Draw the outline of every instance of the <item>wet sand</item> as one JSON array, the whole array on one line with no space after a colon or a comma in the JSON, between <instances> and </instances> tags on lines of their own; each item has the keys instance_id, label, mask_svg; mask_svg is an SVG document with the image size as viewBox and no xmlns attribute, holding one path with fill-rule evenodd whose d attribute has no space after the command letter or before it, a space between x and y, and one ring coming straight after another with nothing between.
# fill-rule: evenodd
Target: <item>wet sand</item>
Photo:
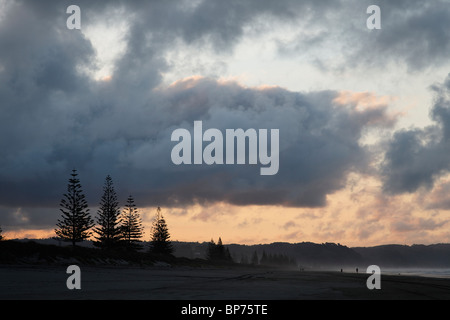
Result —
<instances>
[{"instance_id":1,"label":"wet sand","mask_svg":"<svg viewBox=\"0 0 450 320\"><path fill-rule=\"evenodd\" d=\"M2 266L0 268L0 299L53 300L86 299L155 300L287 300L310 299L318 300L351 299L361 299L365 300L382 299L408 300L413 299L450 299L450 279L444 279L409 276L381 275L381 290L368 290L366 280L371 275L363 273L353 273L302 271L289 271L254 269L238 269L165 268L101 267L81 266L81 290L67 290L66 281L69 276L65 266Z\"/></svg>"}]
</instances>

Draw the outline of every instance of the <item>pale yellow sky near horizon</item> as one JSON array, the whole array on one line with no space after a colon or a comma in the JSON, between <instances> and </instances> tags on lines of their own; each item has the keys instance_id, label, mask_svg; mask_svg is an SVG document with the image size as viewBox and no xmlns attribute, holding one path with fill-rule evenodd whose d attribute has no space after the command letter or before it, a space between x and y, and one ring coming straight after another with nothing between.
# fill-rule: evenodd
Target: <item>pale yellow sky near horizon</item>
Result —
<instances>
[{"instance_id":1,"label":"pale yellow sky near horizon","mask_svg":"<svg viewBox=\"0 0 450 320\"><path fill-rule=\"evenodd\" d=\"M448 210L433 209L437 204L433 197L450 185L450 175L441 180L425 199L421 193L407 195L391 196L383 195L380 191L380 183L371 177L362 177L352 173L347 180L347 187L327 197L327 206L320 208L289 208L278 206L237 206L221 203L204 206L197 205L185 208L162 208L162 213L168 224L171 240L201 242L216 241L220 236L225 244L235 243L251 245L278 242L313 242L317 243L332 242L352 247L388 244L426 244L450 242L450 233L447 223L450 214ZM53 230L29 230L4 231L5 238L45 238L54 236ZM149 240L152 222L157 208L138 208L143 221L145 235L143 240Z\"/></svg>"}]
</instances>

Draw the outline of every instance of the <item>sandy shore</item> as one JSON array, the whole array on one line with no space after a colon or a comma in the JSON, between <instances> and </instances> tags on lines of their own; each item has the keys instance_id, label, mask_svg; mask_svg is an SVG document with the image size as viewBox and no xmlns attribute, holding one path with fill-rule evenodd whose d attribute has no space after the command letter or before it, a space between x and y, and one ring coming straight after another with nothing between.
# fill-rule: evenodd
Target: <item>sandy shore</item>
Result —
<instances>
[{"instance_id":1,"label":"sandy shore","mask_svg":"<svg viewBox=\"0 0 450 320\"><path fill-rule=\"evenodd\" d=\"M101 299L196 300L285 300L310 299L450 299L450 279L445 279L405 276L381 275L381 290L369 290L365 284L369 275L364 273L356 273L263 270L253 269L215 269L173 268L87 267L81 266L81 290L68 290L65 283L69 276L66 272L66 267L48 266L0 266L0 299L41 299L45 300L76 299Z\"/></svg>"}]
</instances>

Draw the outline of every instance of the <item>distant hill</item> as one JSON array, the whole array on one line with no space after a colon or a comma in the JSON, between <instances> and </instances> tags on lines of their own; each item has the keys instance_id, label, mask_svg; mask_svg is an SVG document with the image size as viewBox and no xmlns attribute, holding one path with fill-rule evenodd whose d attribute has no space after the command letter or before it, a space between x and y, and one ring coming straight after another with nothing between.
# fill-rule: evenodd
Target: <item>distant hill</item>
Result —
<instances>
[{"instance_id":1,"label":"distant hill","mask_svg":"<svg viewBox=\"0 0 450 320\"><path fill-rule=\"evenodd\" d=\"M340 244L330 243L319 244L310 242L294 243L277 242L269 244L246 245L236 244L224 244L229 250L235 263L251 263L255 254L260 262L263 256L282 257L295 262L296 268L315 269L320 268L338 270L342 268L355 270L357 268L363 269L372 264L391 268L399 267L404 268L416 267L439 268L450 268L450 244L414 245L410 246L393 244L370 247L348 247ZM57 259L68 262L72 257L63 248L68 244L51 239L45 239L35 240L23 239L16 242L29 244L25 246L8 245L8 251L2 250L0 245L0 263L18 255L33 257L27 259L32 262L33 259L53 261ZM111 256L105 256L99 249L93 248L92 242L86 241L79 246L84 250L75 252L80 260L99 261L113 261L118 264L131 262L142 263L142 256L125 252ZM174 256L181 259L188 259L202 263L206 258L208 243L171 241L175 249ZM142 254L147 250L149 244L145 242ZM37 244L47 246L37 246Z\"/></svg>"},{"instance_id":2,"label":"distant hill","mask_svg":"<svg viewBox=\"0 0 450 320\"><path fill-rule=\"evenodd\" d=\"M257 254L260 260L264 252L267 254L282 254L287 256L296 260L298 266L308 268L331 267L355 266L361 263L362 259L359 254L347 247L339 244L329 243L318 244L309 242L297 243L294 244L282 242L276 242L276 243L247 246L234 244L228 245L230 251L233 257L240 259L245 256L249 257L256 251Z\"/></svg>"},{"instance_id":3,"label":"distant hill","mask_svg":"<svg viewBox=\"0 0 450 320\"><path fill-rule=\"evenodd\" d=\"M234 261L239 263L243 259L250 262L255 251L260 260L264 252L267 254L282 254L295 259L299 267L310 268L330 268L338 270L341 268L363 268L373 264L383 267L418 267L441 268L450 268L450 244L414 245L410 246L393 244L370 247L348 247L340 244L330 243L324 243L320 244L308 242L296 243L275 242L270 244L245 245L235 244L224 245L230 249L229 250ZM175 242L174 245L176 249L175 255L182 256L189 258L203 258L206 251L207 243L189 242Z\"/></svg>"},{"instance_id":4,"label":"distant hill","mask_svg":"<svg viewBox=\"0 0 450 320\"><path fill-rule=\"evenodd\" d=\"M410 246L404 245L391 245L383 245L371 247L356 247L351 249L359 254L368 265L373 264L385 267L413 267L444 268L450 268L450 244L415 245Z\"/></svg>"},{"instance_id":5,"label":"distant hill","mask_svg":"<svg viewBox=\"0 0 450 320\"><path fill-rule=\"evenodd\" d=\"M234 261L239 263L244 261L250 263L255 252L260 262L264 253L267 255L281 255L295 260L298 267L310 268L329 267L337 268L338 267L351 266L353 267L363 263L363 259L359 254L350 248L339 244L329 243L318 244L309 242L297 243L276 242L269 244L248 245L234 244L225 245L229 250ZM188 242L174 242L175 251L175 255L190 258L203 258L205 254L208 243Z\"/></svg>"}]
</instances>

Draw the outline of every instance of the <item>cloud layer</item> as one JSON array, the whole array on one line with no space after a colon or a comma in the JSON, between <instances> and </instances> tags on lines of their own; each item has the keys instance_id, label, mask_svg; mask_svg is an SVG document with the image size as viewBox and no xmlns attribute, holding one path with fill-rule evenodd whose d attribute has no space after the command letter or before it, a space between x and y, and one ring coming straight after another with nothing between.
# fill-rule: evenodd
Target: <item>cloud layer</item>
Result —
<instances>
[{"instance_id":1,"label":"cloud layer","mask_svg":"<svg viewBox=\"0 0 450 320\"><path fill-rule=\"evenodd\" d=\"M187 48L219 55L230 55L243 38L281 29L291 23L301 26L288 42L282 38L273 40L280 55L300 54L314 56L314 63L324 69L353 69L365 64L383 66L400 62L414 73L444 63L447 57L450 8L442 1L424 2L420 1L381 1L382 30L374 36L365 28L367 1L176 1L116 1L104 2L78 1L82 11L82 27L103 19L125 17L127 29L123 39L125 50L115 63L113 73L108 81L96 81L88 73L98 68L96 49L83 33L65 28L67 1L30 1L2 2L4 12L0 19L0 149L0 207L5 220L13 223L47 223L51 208L57 207L71 170L77 168L85 191L91 204L96 205L105 175L111 174L123 199L131 192L142 206L159 205L179 207L197 203L204 204L222 202L240 205L278 205L294 207L325 207L327 196L343 188L349 172L373 172L374 154L361 141L370 130L376 128L393 129L396 120L388 111L388 101L370 100L374 95L367 93L351 94L330 90L295 92L278 87L247 87L237 82L202 76L183 78L169 86L164 83L164 73L172 70L167 55L171 52ZM443 84L433 86L436 96L431 115L436 124L427 128L409 129L395 132L389 143L380 172L386 193L412 192L423 186L430 187L438 176L448 171L450 126L449 96L450 82L448 78ZM175 166L169 157L174 143L170 141L172 130L179 128L192 130L194 120L202 120L204 128L231 129L280 129L280 168L277 176L259 176L259 166ZM325 48L338 49L330 60ZM39 211L40 220L28 212Z\"/></svg>"},{"instance_id":2,"label":"cloud layer","mask_svg":"<svg viewBox=\"0 0 450 320\"><path fill-rule=\"evenodd\" d=\"M430 114L434 124L423 128L418 128L406 129L396 132L389 144L385 155L385 159L382 169L385 191L392 193L396 193L413 192L422 187L428 189L432 188L436 179L448 173L450 166L450 76L441 84L436 84L431 87L435 93L435 99Z\"/></svg>"}]
</instances>

